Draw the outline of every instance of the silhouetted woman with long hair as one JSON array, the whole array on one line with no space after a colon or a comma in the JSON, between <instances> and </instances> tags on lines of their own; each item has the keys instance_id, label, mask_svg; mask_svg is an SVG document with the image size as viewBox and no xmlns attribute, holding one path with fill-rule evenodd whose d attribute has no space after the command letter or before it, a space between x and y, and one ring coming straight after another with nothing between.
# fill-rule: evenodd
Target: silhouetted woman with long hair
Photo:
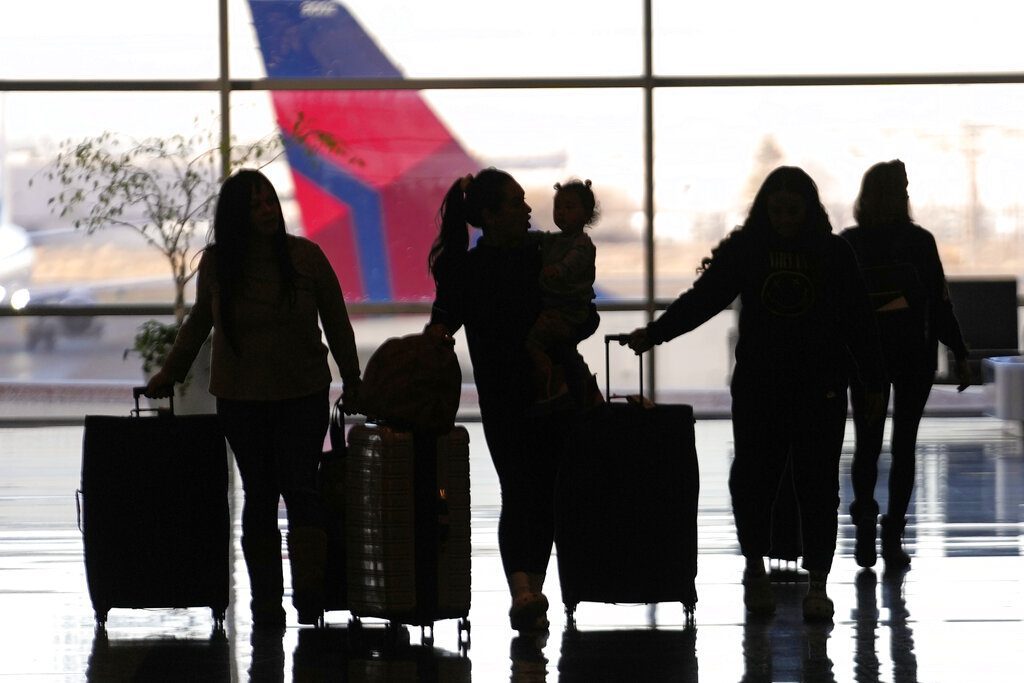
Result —
<instances>
[{"instance_id":1,"label":"silhouetted woman with long hair","mask_svg":"<svg viewBox=\"0 0 1024 683\"><path fill-rule=\"evenodd\" d=\"M346 405L355 407L360 371L353 333L337 277L320 248L310 240L287 234L279 200L269 180L256 170L240 170L224 181L218 197L213 228L214 242L204 251L198 268L196 302L181 328L163 368L148 383L146 396L167 396L186 375L203 342L213 328L210 391L216 397L218 416L239 468L244 492L241 543L250 580L253 627L279 629L285 626L281 540L277 519L279 499L283 496L288 514L288 544L294 603L300 624L314 624L322 617L326 552L323 510L315 479L329 420L329 388L332 378L327 356L332 354L343 378Z\"/></svg>"},{"instance_id":2,"label":"silhouetted woman with long hair","mask_svg":"<svg viewBox=\"0 0 1024 683\"><path fill-rule=\"evenodd\" d=\"M880 334L886 370L882 403L887 406L891 389L893 400L891 451L887 514L881 518L882 554L887 569L903 569L911 563L901 544L914 485L917 432L934 379L939 340L954 352L960 391L970 384L966 347L948 295L945 277L934 237L911 220L906 169L900 160L878 163L865 173L854 210L857 225L841 233L855 251L871 296ZM856 377L850 382L856 439L852 471L854 498L849 511L856 528L855 560L862 568L875 565L879 506L874 498L885 420L870 422L865 419L865 388Z\"/></svg>"},{"instance_id":3,"label":"silhouetted woman with long hair","mask_svg":"<svg viewBox=\"0 0 1024 683\"><path fill-rule=\"evenodd\" d=\"M853 356L866 387L875 387L876 407L880 399L881 363L874 323L852 249L834 234L812 178L797 167L779 167L766 177L742 226L726 237L703 263L701 277L656 320L630 334L629 346L638 354L696 328L740 298L739 333L731 390L735 452L729 483L739 543L746 562L743 580L745 608L755 616L774 613L775 604L763 559L769 552L772 506L788 457L792 462L794 482L800 510L804 567L809 573L809 587L802 607L806 620L831 619L834 610L825 588L836 545L839 494L839 463L846 421L849 360Z\"/></svg>"}]
</instances>

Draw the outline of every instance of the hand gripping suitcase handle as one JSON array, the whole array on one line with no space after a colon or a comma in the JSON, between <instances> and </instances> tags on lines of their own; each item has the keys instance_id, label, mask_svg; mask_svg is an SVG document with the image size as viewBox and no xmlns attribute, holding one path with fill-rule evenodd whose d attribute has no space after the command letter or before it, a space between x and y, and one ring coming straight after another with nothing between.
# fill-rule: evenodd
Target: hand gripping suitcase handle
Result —
<instances>
[{"instance_id":1,"label":"hand gripping suitcase handle","mask_svg":"<svg viewBox=\"0 0 1024 683\"><path fill-rule=\"evenodd\" d=\"M621 396L612 396L610 389L610 346L611 342L616 342L622 345L626 344L631 336L627 332L620 334L608 334L604 336L605 348L606 391L605 393L606 397L609 401L613 398L624 398ZM643 354L637 354L639 365L639 395L642 399L644 392L643 377L644 373L643 368Z\"/></svg>"},{"instance_id":2,"label":"hand gripping suitcase handle","mask_svg":"<svg viewBox=\"0 0 1024 683\"><path fill-rule=\"evenodd\" d=\"M133 415L138 416L143 412L159 412L160 408L154 408L142 409L140 406L140 397L145 395L146 386L135 386L132 391L135 404L135 408L131 411ZM173 394L168 397L170 414L174 416L174 403Z\"/></svg>"}]
</instances>

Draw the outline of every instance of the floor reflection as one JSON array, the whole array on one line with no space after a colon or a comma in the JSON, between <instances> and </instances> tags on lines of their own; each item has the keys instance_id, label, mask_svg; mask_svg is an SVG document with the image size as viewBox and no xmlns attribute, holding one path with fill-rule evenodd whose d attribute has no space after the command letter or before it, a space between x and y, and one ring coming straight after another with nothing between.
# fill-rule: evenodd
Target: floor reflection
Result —
<instances>
[{"instance_id":1,"label":"floor reflection","mask_svg":"<svg viewBox=\"0 0 1024 683\"><path fill-rule=\"evenodd\" d=\"M888 576L881 561L874 571L858 569L852 558L854 531L845 513L840 518L840 540L828 587L837 611L832 627L804 625L801 607L805 577L780 564L773 572L778 612L769 622L746 620L742 604L742 560L737 551L727 481L732 452L730 423L701 421L696 424L701 471L697 624L688 626L678 602L657 607L582 603L576 613L578 631L566 630L555 560L549 578L551 632L545 638L518 637L509 629L507 592L497 551L498 485L477 425L470 425L473 493L472 645L462 654L455 621L438 622L434 645L425 644L419 628L387 630L381 623L365 623L359 634L350 629L348 612L329 613L329 629L298 628L289 603L289 628L277 633L252 633L248 610L248 585L237 539L240 493L236 488L233 590L225 634L212 634L209 610L112 610L106 634L96 634L85 581L74 496L80 478L81 428L0 429L0 580L0 610L10 618L0 621L0 677L11 680L108 681L404 681L427 680L540 682L577 681L812 681L905 683L1021 680L1019 646L1024 640L1024 454L1021 439L995 420L932 420L923 423L917 485L906 542L914 563L907 574ZM848 439L843 455L841 509L850 503L849 462L853 444ZM889 455L883 452L878 491L883 507Z\"/></svg>"},{"instance_id":2,"label":"floor reflection","mask_svg":"<svg viewBox=\"0 0 1024 683\"><path fill-rule=\"evenodd\" d=\"M744 669L742 683L772 683L776 681L804 681L816 683L832 683L837 681L833 671L834 665L828 654L828 647L833 627L832 623L804 623L801 604L807 588L799 583L774 584L774 591L777 603L775 616L767 619L748 616L744 624L742 646Z\"/></svg>"},{"instance_id":3,"label":"floor reflection","mask_svg":"<svg viewBox=\"0 0 1024 683\"><path fill-rule=\"evenodd\" d=\"M698 681L696 642L697 628L691 625L682 629L631 629L592 631L571 629L562 634L560 659L558 665L558 681L565 683L584 683L600 681L649 681L653 683L668 681L688 683Z\"/></svg>"},{"instance_id":4,"label":"floor reflection","mask_svg":"<svg viewBox=\"0 0 1024 683\"><path fill-rule=\"evenodd\" d=\"M85 679L91 683L108 683L112 681L208 681L212 682L231 681L232 659L228 639L223 631L217 631L208 639L190 639L167 637L124 639L111 638L101 629L97 629L88 661Z\"/></svg>"}]
</instances>

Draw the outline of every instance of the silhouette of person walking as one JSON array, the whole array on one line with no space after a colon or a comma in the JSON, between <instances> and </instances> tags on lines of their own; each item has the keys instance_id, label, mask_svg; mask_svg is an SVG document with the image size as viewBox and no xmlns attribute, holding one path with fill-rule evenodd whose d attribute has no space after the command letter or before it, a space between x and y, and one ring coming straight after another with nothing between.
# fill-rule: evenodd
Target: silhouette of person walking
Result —
<instances>
[{"instance_id":1,"label":"silhouette of person walking","mask_svg":"<svg viewBox=\"0 0 1024 683\"><path fill-rule=\"evenodd\" d=\"M971 383L966 347L948 295L944 272L933 235L910 219L907 171L900 160L877 163L865 173L854 210L857 225L840 234L854 248L871 297L882 345L886 374L882 395L884 407L893 393L891 453L887 514L881 518L882 553L887 569L903 569L911 563L901 544L914 483L918 427L934 380L939 340L954 352L960 392ZM855 560L863 568L876 564L876 536L879 508L874 496L885 420L866 420L865 387L855 376L851 381L851 401L853 406L856 444L852 467L854 498L848 511L856 528Z\"/></svg>"},{"instance_id":2,"label":"silhouette of person walking","mask_svg":"<svg viewBox=\"0 0 1024 683\"><path fill-rule=\"evenodd\" d=\"M563 412L540 416L531 413L535 401L531 361L525 341L542 308L540 277L543 262L539 233L529 231L530 209L521 186L507 173L491 168L457 180L447 192L439 213L439 234L430 253L429 265L436 284L436 296L427 333L449 336L464 326L474 373L484 434L499 480L502 504L498 530L499 548L512 599L509 615L514 630L529 631L547 628L548 601L542 590L554 538L553 494L557 462L567 431ZM468 250L468 224L483 230L477 245ZM568 361L577 364L580 376L590 376L585 364L573 348ZM581 331L582 337L594 333L596 321Z\"/></svg>"},{"instance_id":3,"label":"silhouette of person walking","mask_svg":"<svg viewBox=\"0 0 1024 683\"><path fill-rule=\"evenodd\" d=\"M323 614L324 570L327 546L321 499L316 487L316 475L329 420L329 389L331 377L324 337L343 377L346 408L356 408L360 371L353 332L338 279L320 248L309 240L287 234L278 196L268 179L257 171L244 169L225 179L219 193L213 227L214 242L206 248L199 263L196 302L179 332L163 368L149 380L146 396L167 396L185 376L207 335L213 330L210 392L216 396L218 417L239 468L244 492L241 541L251 585L251 609L254 628L284 628L281 538L277 521L279 498L284 497L289 521L288 548L292 574L293 600L300 624L315 624Z\"/></svg>"},{"instance_id":4,"label":"silhouette of person walking","mask_svg":"<svg viewBox=\"0 0 1024 683\"><path fill-rule=\"evenodd\" d=\"M739 543L746 562L743 579L745 608L753 615L774 614L775 601L762 559L770 550L771 508L789 456L799 505L805 568L809 573L809 587L803 602L803 616L809 620L829 620L835 611L825 588L836 544L839 497L839 465L847 411L848 363L852 355L865 387L880 389L883 372L873 318L852 249L834 234L812 178L799 168L781 166L768 175L757 193L746 221L724 239L702 263L700 278L655 321L632 332L627 344L638 354L700 326L740 296L739 336L731 388L735 453L729 483ZM880 411L880 392L874 392L876 413Z\"/></svg>"}]
</instances>

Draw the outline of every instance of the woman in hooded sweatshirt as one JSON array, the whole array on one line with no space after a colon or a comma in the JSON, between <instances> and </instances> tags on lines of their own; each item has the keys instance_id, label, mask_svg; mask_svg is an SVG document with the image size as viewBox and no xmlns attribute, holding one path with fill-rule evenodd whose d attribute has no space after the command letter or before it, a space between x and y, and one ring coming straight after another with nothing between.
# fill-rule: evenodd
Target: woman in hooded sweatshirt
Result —
<instances>
[{"instance_id":1,"label":"woman in hooded sweatshirt","mask_svg":"<svg viewBox=\"0 0 1024 683\"><path fill-rule=\"evenodd\" d=\"M873 389L876 415L880 413L881 359L869 303L852 249L833 232L812 178L799 168L781 166L768 175L757 194L745 223L725 238L702 264L700 278L655 321L632 332L627 344L639 354L700 326L739 297L741 303L735 368L731 384L735 453L729 483L739 543L746 562L743 580L745 608L755 616L774 613L775 603L763 560L769 551L772 506L787 459L791 458L800 514L805 569L809 572L809 586L802 606L805 620L830 620L835 610L825 588L836 545L839 498L839 464L847 414L847 389L851 357L867 390Z\"/></svg>"}]
</instances>

